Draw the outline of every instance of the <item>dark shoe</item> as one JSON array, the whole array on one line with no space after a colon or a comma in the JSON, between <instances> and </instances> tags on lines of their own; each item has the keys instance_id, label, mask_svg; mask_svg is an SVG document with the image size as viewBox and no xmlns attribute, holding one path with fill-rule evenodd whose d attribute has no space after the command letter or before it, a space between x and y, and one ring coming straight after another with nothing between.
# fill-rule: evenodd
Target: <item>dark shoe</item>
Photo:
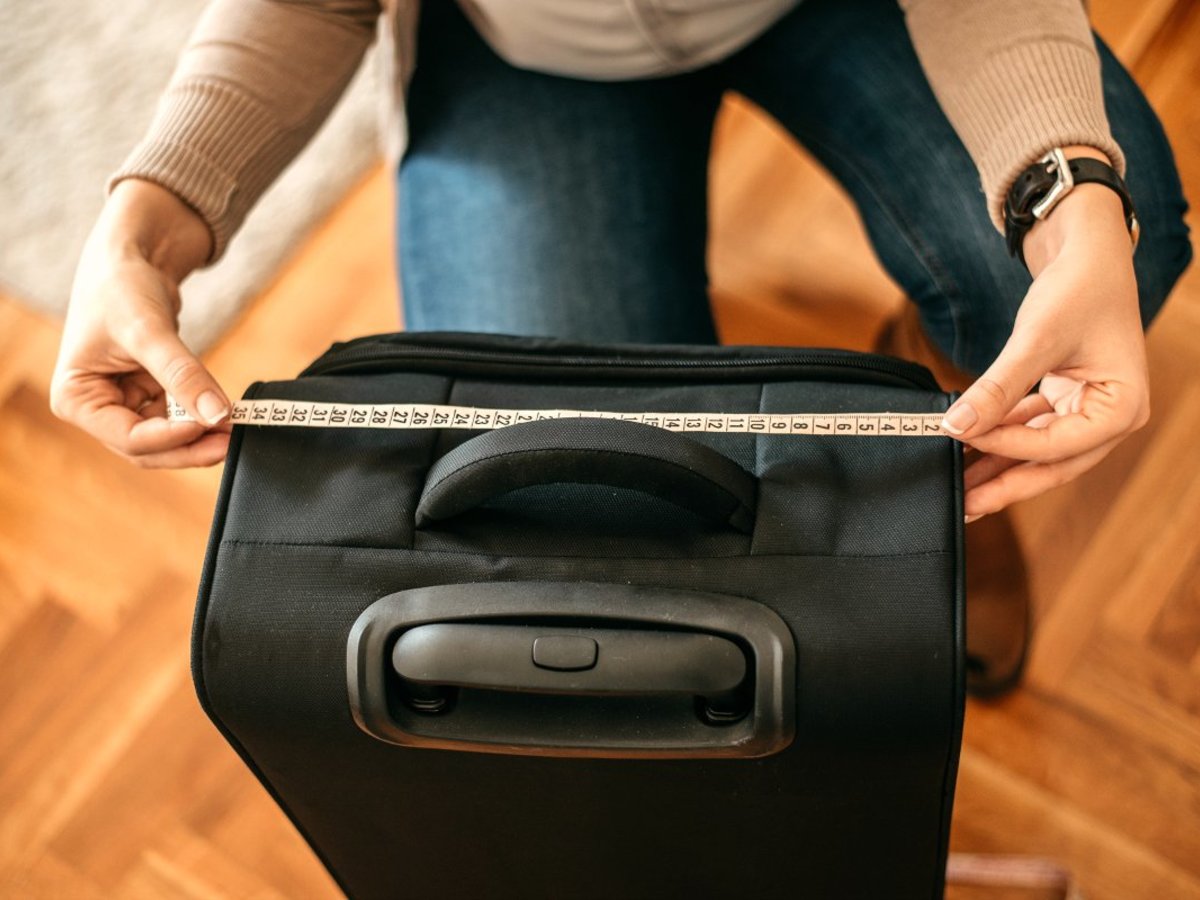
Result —
<instances>
[{"instance_id":1,"label":"dark shoe","mask_svg":"<svg viewBox=\"0 0 1200 900\"><path fill-rule=\"evenodd\" d=\"M966 560L967 692L979 698L997 698L1018 686L1023 670L1031 629L1029 577L1019 542L1007 510L985 516L965 526ZM899 314L887 322L875 342L874 351L918 362L928 367L944 390L964 391L975 379L959 369L931 342L921 326L915 305L907 301Z\"/></svg>"},{"instance_id":2,"label":"dark shoe","mask_svg":"<svg viewBox=\"0 0 1200 900\"><path fill-rule=\"evenodd\" d=\"M1024 667L1031 631L1029 578L1020 545L1007 510L982 517L965 526L966 562L966 617L967 689L970 694L981 699L996 698L1014 689L1019 683Z\"/></svg>"}]
</instances>

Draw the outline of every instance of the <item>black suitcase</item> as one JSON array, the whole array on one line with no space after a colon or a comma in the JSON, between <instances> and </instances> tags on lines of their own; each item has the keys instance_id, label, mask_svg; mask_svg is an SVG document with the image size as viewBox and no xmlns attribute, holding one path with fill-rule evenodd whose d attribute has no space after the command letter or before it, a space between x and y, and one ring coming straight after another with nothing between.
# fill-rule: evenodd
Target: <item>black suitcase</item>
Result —
<instances>
[{"instance_id":1,"label":"black suitcase","mask_svg":"<svg viewBox=\"0 0 1200 900\"><path fill-rule=\"evenodd\" d=\"M193 675L202 706L352 898L926 898L941 897L964 702L961 451L956 441L929 433L951 400L921 367L884 357L827 349L580 344L540 338L425 333L375 336L335 345L293 381L254 384L238 408L200 590L193 636Z\"/></svg>"}]
</instances>

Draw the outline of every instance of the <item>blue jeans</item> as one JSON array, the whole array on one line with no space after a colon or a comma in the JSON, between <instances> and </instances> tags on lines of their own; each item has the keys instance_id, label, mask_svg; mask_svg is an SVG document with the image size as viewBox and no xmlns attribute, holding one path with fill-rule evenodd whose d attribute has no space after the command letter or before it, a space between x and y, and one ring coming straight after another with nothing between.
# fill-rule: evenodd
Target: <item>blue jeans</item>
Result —
<instances>
[{"instance_id":1,"label":"blue jeans","mask_svg":"<svg viewBox=\"0 0 1200 900\"><path fill-rule=\"evenodd\" d=\"M452 1L423 4L416 70L408 97L410 144L398 172L397 238L405 323L409 330L452 330L546 335L602 341L715 343L705 265L707 169L713 123L724 91L737 90L769 112L838 179L856 203L880 261L917 307L927 335L959 368L978 375L992 362L1008 338L1031 279L989 221L976 169L927 85L895 0L807 0L731 58L688 74L634 81L596 82L525 71L505 63L485 44ZM1107 48L1098 41L1110 127L1129 158L1128 182L1144 230L1135 261L1143 321L1148 326L1191 257L1182 191L1164 131L1141 92ZM796 253L805 253L804 235L797 234Z\"/></svg>"}]
</instances>

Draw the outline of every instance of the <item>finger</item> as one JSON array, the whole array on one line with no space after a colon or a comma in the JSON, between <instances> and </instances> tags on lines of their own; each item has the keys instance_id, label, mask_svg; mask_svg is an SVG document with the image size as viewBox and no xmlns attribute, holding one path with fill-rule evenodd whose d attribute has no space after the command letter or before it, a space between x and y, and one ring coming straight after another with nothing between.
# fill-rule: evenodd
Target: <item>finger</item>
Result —
<instances>
[{"instance_id":1,"label":"finger","mask_svg":"<svg viewBox=\"0 0 1200 900\"><path fill-rule=\"evenodd\" d=\"M964 487L969 490L995 477L1000 473L1024 462L1022 459L981 452L979 456L964 472ZM1050 412L1035 416L1026 423L1029 427L1038 428L1043 427L1055 418L1056 413ZM1009 418L1016 418L1017 410ZM1033 407L1032 403L1026 406ZM1035 399L1031 397L1026 400Z\"/></svg>"},{"instance_id":2,"label":"finger","mask_svg":"<svg viewBox=\"0 0 1200 900\"><path fill-rule=\"evenodd\" d=\"M129 429L122 452L129 456L140 457L169 451L184 447L201 439L210 429L197 422L174 422L158 416L144 418L133 412L136 419Z\"/></svg>"},{"instance_id":3,"label":"finger","mask_svg":"<svg viewBox=\"0 0 1200 900\"><path fill-rule=\"evenodd\" d=\"M165 398L165 391L145 369L141 369L120 376L120 382L127 399L126 405L136 411L141 407L160 398Z\"/></svg>"},{"instance_id":4,"label":"finger","mask_svg":"<svg viewBox=\"0 0 1200 900\"><path fill-rule=\"evenodd\" d=\"M1117 439L1070 459L1049 463L1023 461L968 491L964 500L964 513L968 516L978 516L996 512L1015 502L1031 498L1070 481L1082 474L1100 462L1121 441Z\"/></svg>"},{"instance_id":5,"label":"finger","mask_svg":"<svg viewBox=\"0 0 1200 900\"><path fill-rule=\"evenodd\" d=\"M221 462L227 454L230 437L229 432L219 431L209 431L196 440L181 447L137 456L126 456L128 460L142 468L153 469L167 468L208 467Z\"/></svg>"},{"instance_id":6,"label":"finger","mask_svg":"<svg viewBox=\"0 0 1200 900\"><path fill-rule=\"evenodd\" d=\"M161 389L151 379L142 379L137 376L145 373L137 373L118 377L118 383L123 393L122 405L136 412L140 412L147 405L151 403L157 393L161 393ZM147 384L147 380L152 384Z\"/></svg>"},{"instance_id":7,"label":"finger","mask_svg":"<svg viewBox=\"0 0 1200 900\"><path fill-rule=\"evenodd\" d=\"M1034 384L1053 367L1044 359L1045 351L1039 349L1039 345L1024 339L1015 332L992 364L951 406L943 420L942 427L951 436L961 440L969 440L992 429L1003 421L1029 393Z\"/></svg>"},{"instance_id":8,"label":"finger","mask_svg":"<svg viewBox=\"0 0 1200 900\"><path fill-rule=\"evenodd\" d=\"M993 478L1001 472L1023 462L1022 460L985 452L973 445L967 443L964 447L964 458L967 462L964 471L964 488L969 490ZM1004 424L1027 424L1031 427L1041 427L1054 414L1048 399L1038 394L1026 396L1005 418Z\"/></svg>"},{"instance_id":9,"label":"finger","mask_svg":"<svg viewBox=\"0 0 1200 900\"><path fill-rule=\"evenodd\" d=\"M1088 382L1074 378L1049 373L1040 381L1038 393L1046 398L1053 408L1063 415L1080 411L1082 403L1083 392Z\"/></svg>"},{"instance_id":10,"label":"finger","mask_svg":"<svg viewBox=\"0 0 1200 900\"><path fill-rule=\"evenodd\" d=\"M147 384L147 390L157 392L152 398L143 401L135 410L143 419L167 419L167 395L146 372L136 374L135 378L144 379ZM208 428L207 432L222 432L229 435L232 431L233 423L231 419L227 418L216 425Z\"/></svg>"},{"instance_id":11,"label":"finger","mask_svg":"<svg viewBox=\"0 0 1200 900\"><path fill-rule=\"evenodd\" d=\"M205 432L204 426L195 422L169 422L164 418L147 418L123 404L125 391L109 374L68 372L55 392L58 398L55 411L61 418L82 428L121 455L138 455L170 449L192 442Z\"/></svg>"},{"instance_id":12,"label":"finger","mask_svg":"<svg viewBox=\"0 0 1200 900\"><path fill-rule=\"evenodd\" d=\"M1025 460L988 453L982 453L964 472L964 487L967 492L995 478L1001 473L1026 462ZM1035 416L1026 423L1029 427L1036 428L1044 427L1056 417L1054 411ZM1009 417L1016 418L1016 412Z\"/></svg>"},{"instance_id":13,"label":"finger","mask_svg":"<svg viewBox=\"0 0 1200 900\"><path fill-rule=\"evenodd\" d=\"M90 432L110 447L123 455L136 457L172 450L194 442L204 435L208 429L199 422L171 422L162 417L144 418L138 413L116 404L111 404L93 411L88 417Z\"/></svg>"},{"instance_id":14,"label":"finger","mask_svg":"<svg viewBox=\"0 0 1200 900\"><path fill-rule=\"evenodd\" d=\"M216 381L199 360L183 343L167 321L158 319L144 319L124 336L127 350L149 373L159 385L187 410L189 414L204 424L215 425L229 414L231 406L228 399Z\"/></svg>"},{"instance_id":15,"label":"finger","mask_svg":"<svg viewBox=\"0 0 1200 900\"><path fill-rule=\"evenodd\" d=\"M160 392L157 396L146 400L135 411L145 419L160 418L167 418L167 398L164 392Z\"/></svg>"},{"instance_id":16,"label":"finger","mask_svg":"<svg viewBox=\"0 0 1200 900\"><path fill-rule=\"evenodd\" d=\"M1054 408L1048 399L1040 393L1036 393L1025 396L1000 423L1005 425L1018 424L1028 424L1030 420L1038 416L1053 412Z\"/></svg>"},{"instance_id":17,"label":"finger","mask_svg":"<svg viewBox=\"0 0 1200 900\"><path fill-rule=\"evenodd\" d=\"M971 444L988 453L1041 462L1050 462L1073 458L1100 447L1132 430L1135 424L1137 405L1130 387L1118 382L1088 383L1081 396L1079 411L1057 416L1041 429L1019 424L1001 425L986 433L970 439Z\"/></svg>"},{"instance_id":18,"label":"finger","mask_svg":"<svg viewBox=\"0 0 1200 900\"><path fill-rule=\"evenodd\" d=\"M1013 467L1024 463L1025 461L992 454L984 454L976 461L965 469L963 477L964 489L969 492L980 485L994 478L1004 471Z\"/></svg>"}]
</instances>

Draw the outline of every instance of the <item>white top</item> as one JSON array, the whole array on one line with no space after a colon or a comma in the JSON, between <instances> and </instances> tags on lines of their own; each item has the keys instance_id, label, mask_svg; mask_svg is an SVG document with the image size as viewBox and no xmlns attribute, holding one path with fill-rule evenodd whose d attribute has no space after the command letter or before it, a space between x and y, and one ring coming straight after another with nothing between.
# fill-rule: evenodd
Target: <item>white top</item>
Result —
<instances>
[{"instance_id":1,"label":"white top","mask_svg":"<svg viewBox=\"0 0 1200 900\"><path fill-rule=\"evenodd\" d=\"M495 52L513 66L557 74L597 80L631 79L672 74L695 69L727 57L757 37L796 5L799 0L459 0L460 6Z\"/></svg>"}]
</instances>

